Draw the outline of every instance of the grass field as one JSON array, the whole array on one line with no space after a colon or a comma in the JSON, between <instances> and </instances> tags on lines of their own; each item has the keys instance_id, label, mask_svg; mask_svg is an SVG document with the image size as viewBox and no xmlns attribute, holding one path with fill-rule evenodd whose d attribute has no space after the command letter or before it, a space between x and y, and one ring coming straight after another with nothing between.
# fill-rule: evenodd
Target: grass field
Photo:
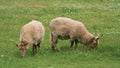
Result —
<instances>
[{"instance_id":1,"label":"grass field","mask_svg":"<svg viewBox=\"0 0 120 68\"><path fill-rule=\"evenodd\" d=\"M0 0L0 68L120 68L120 0ZM80 21L84 22L85 25L88 30L95 35L103 33L105 35L101 38L100 39L100 43L97 50L95 51L86 48L83 44L79 44L79 48L71 50L70 47L70 42L69 40L63 41L59 40L58 45L61 50L60 52L56 52L52 51L50 47L49 36L49 26L51 19L55 18L56 17L67 17ZM45 37L41 45L41 48L39 53L35 56L32 55L32 50L31 46L28 50L24 58L21 58L18 51L17 47L9 40L11 39L15 39L13 40L19 41L19 33L22 26L27 23L33 19L36 20L41 21L45 27L46 31Z\"/></svg>"}]
</instances>

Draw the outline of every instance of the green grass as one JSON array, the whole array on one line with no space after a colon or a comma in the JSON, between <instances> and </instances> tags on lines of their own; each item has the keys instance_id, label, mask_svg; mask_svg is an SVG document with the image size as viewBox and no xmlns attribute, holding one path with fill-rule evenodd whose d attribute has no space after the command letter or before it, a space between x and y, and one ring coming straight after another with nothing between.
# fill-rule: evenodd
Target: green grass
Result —
<instances>
[{"instance_id":1,"label":"green grass","mask_svg":"<svg viewBox=\"0 0 120 68\"><path fill-rule=\"evenodd\" d=\"M0 0L0 68L119 68L120 66L120 1L118 0L8 0ZM59 17L61 16L68 17L76 20L84 22L85 25L88 30L95 35L100 34L104 34L103 38L100 38L100 44L97 50L95 51L88 49L80 43L79 46L75 51L75 49L71 50L70 47L70 40L64 41L59 40L58 45L61 50L60 52L56 52L52 51L50 47L49 36L49 24L52 18ZM15 39L13 40L19 41L19 33L22 26L27 23L33 19L36 20L41 21L45 27L46 31L45 37L41 45L41 47L40 51L36 56L32 56L32 50L31 46L28 50L24 58L21 58L18 51L17 47L9 40L11 39Z\"/></svg>"}]
</instances>

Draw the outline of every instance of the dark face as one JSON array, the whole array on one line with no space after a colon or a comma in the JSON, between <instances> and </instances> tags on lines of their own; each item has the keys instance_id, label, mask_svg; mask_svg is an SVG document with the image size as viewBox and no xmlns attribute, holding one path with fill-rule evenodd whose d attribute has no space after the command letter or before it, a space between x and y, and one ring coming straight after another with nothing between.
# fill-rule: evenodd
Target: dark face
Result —
<instances>
[{"instance_id":1,"label":"dark face","mask_svg":"<svg viewBox=\"0 0 120 68\"><path fill-rule=\"evenodd\" d=\"M97 49L98 43L99 45L99 40L96 39L96 41L95 39L91 45L91 48L96 49Z\"/></svg>"},{"instance_id":2,"label":"dark face","mask_svg":"<svg viewBox=\"0 0 120 68\"><path fill-rule=\"evenodd\" d=\"M99 43L99 38L98 37L94 37L89 44L90 48L97 49L97 47Z\"/></svg>"},{"instance_id":3,"label":"dark face","mask_svg":"<svg viewBox=\"0 0 120 68\"><path fill-rule=\"evenodd\" d=\"M26 47L28 45L24 43L20 43L19 47L19 51L21 56L24 57L27 49Z\"/></svg>"}]
</instances>

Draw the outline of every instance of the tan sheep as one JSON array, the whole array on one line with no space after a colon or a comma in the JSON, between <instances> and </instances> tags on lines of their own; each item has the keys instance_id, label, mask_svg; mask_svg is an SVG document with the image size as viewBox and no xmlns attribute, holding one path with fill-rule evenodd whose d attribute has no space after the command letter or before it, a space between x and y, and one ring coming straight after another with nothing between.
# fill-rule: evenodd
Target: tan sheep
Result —
<instances>
[{"instance_id":1,"label":"tan sheep","mask_svg":"<svg viewBox=\"0 0 120 68\"><path fill-rule=\"evenodd\" d=\"M33 55L35 55L40 47L40 44L44 36L44 30L45 32L44 27L45 26L41 25L43 24L37 21L34 20L24 25L21 30L20 35L20 42L18 43L14 41L13 41L17 46L19 48L20 54L23 58L24 57L27 49L32 43L33 47L33 49L32 47L33 51Z\"/></svg>"},{"instance_id":2,"label":"tan sheep","mask_svg":"<svg viewBox=\"0 0 120 68\"><path fill-rule=\"evenodd\" d=\"M71 47L73 47L74 43L75 43L77 49L77 44L78 42L90 47L94 49L96 49L98 45L99 41L99 37L97 36L95 36L89 32L88 31L85 27L83 23L78 21L73 20L69 18L62 17L58 17L58 18L53 19L50 24L50 30L51 34L50 32L51 36L51 48L56 51L59 51L59 48L57 46L58 39L65 40L70 39L71 43Z\"/></svg>"}]
</instances>

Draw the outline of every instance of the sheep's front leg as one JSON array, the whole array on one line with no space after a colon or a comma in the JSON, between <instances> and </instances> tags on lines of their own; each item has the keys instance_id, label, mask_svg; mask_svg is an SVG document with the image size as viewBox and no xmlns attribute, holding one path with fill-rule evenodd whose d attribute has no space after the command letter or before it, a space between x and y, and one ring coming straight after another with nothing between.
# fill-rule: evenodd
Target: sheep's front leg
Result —
<instances>
[{"instance_id":1,"label":"sheep's front leg","mask_svg":"<svg viewBox=\"0 0 120 68\"><path fill-rule=\"evenodd\" d=\"M34 43L32 48L33 56L35 53L35 48Z\"/></svg>"},{"instance_id":2,"label":"sheep's front leg","mask_svg":"<svg viewBox=\"0 0 120 68\"><path fill-rule=\"evenodd\" d=\"M37 45L35 45L35 55L37 52Z\"/></svg>"},{"instance_id":3,"label":"sheep's front leg","mask_svg":"<svg viewBox=\"0 0 120 68\"><path fill-rule=\"evenodd\" d=\"M59 48L57 47L58 37L57 36L53 36L52 34L51 39L51 48L55 51L59 51Z\"/></svg>"},{"instance_id":4,"label":"sheep's front leg","mask_svg":"<svg viewBox=\"0 0 120 68\"><path fill-rule=\"evenodd\" d=\"M72 48L74 44L74 40L71 40L71 46L70 47Z\"/></svg>"},{"instance_id":5,"label":"sheep's front leg","mask_svg":"<svg viewBox=\"0 0 120 68\"><path fill-rule=\"evenodd\" d=\"M35 55L37 52L37 45L33 44L33 49L32 47L33 51L33 55Z\"/></svg>"},{"instance_id":6,"label":"sheep's front leg","mask_svg":"<svg viewBox=\"0 0 120 68\"><path fill-rule=\"evenodd\" d=\"M41 42L40 41L37 45L37 52L39 52Z\"/></svg>"},{"instance_id":7,"label":"sheep's front leg","mask_svg":"<svg viewBox=\"0 0 120 68\"><path fill-rule=\"evenodd\" d=\"M78 41L79 40L75 40L75 49L78 47L78 43L77 45Z\"/></svg>"}]
</instances>

